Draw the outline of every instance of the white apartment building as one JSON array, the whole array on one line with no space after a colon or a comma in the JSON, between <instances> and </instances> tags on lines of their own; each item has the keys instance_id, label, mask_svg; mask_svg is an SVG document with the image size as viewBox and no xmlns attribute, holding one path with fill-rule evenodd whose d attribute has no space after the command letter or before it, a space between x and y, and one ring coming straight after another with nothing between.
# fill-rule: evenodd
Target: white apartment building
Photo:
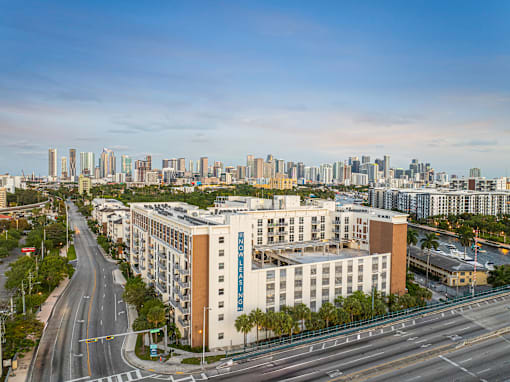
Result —
<instances>
[{"instance_id":1,"label":"white apartment building","mask_svg":"<svg viewBox=\"0 0 510 382\"><path fill-rule=\"evenodd\" d=\"M235 318L256 308L278 311L285 305L291 306L303 302L315 311L326 301L333 302L336 296L346 296L359 289L369 294L373 287L384 293L403 293L405 289L405 268L407 223L405 214L352 205L337 207L333 201L316 200L311 204L301 205L299 196L275 196L273 200L233 196L217 198L215 206L206 211L184 203L131 203L131 236L130 263L134 272L156 288L163 301L174 307L174 319L184 338L184 342L194 346L202 346L202 324L206 320L206 344L211 348L226 348L243 344L243 335L235 330ZM255 338L255 331L248 336L251 341Z\"/></svg>"},{"instance_id":2,"label":"white apartment building","mask_svg":"<svg viewBox=\"0 0 510 382\"><path fill-rule=\"evenodd\" d=\"M444 215L458 215L464 213L487 215L510 214L510 192L506 191L488 191L484 192L472 191L444 191L433 189L413 190L415 189L399 189L371 188L369 191L369 202L374 208L395 209L409 213L416 214L418 219L425 219L431 216Z\"/></svg>"}]
</instances>

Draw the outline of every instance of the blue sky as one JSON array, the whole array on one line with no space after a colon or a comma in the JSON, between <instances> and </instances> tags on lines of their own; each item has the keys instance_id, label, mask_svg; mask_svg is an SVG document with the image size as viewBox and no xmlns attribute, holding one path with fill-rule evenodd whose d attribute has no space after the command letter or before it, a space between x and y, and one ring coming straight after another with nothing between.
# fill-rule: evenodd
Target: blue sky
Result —
<instances>
[{"instance_id":1,"label":"blue sky","mask_svg":"<svg viewBox=\"0 0 510 382\"><path fill-rule=\"evenodd\" d=\"M464 175L470 167L480 167L486 177L505 175L510 167L510 2L506 1L199 1L54 1L0 1L0 173L26 171L47 174L47 148L57 147L60 155L67 155L68 147L99 153L102 147L112 147L118 155L127 154L137 158L151 152L157 165L164 156L197 159L202 155L231 164L243 162L247 153L318 164L365 153L375 157L390 154L393 166L406 167L413 156L431 163L435 169Z\"/></svg>"}]
</instances>

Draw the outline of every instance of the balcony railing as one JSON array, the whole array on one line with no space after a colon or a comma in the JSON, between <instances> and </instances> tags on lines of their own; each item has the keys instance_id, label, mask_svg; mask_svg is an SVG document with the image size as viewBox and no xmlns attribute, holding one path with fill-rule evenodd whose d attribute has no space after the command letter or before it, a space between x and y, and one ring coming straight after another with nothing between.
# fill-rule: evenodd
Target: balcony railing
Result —
<instances>
[{"instance_id":1,"label":"balcony railing","mask_svg":"<svg viewBox=\"0 0 510 382\"><path fill-rule=\"evenodd\" d=\"M161 285L160 283L156 283L156 288L162 293L167 293L167 292L166 288Z\"/></svg>"},{"instance_id":2,"label":"balcony railing","mask_svg":"<svg viewBox=\"0 0 510 382\"><path fill-rule=\"evenodd\" d=\"M183 301L188 302L190 301L190 295L183 295L179 290L175 290L175 292L179 298L179 299Z\"/></svg>"},{"instance_id":3,"label":"balcony railing","mask_svg":"<svg viewBox=\"0 0 510 382\"><path fill-rule=\"evenodd\" d=\"M175 264L175 269L177 269L179 273L181 273L183 275L188 275L190 274L190 270L189 269L185 269L181 267L180 267L178 263Z\"/></svg>"},{"instance_id":4,"label":"balcony railing","mask_svg":"<svg viewBox=\"0 0 510 382\"><path fill-rule=\"evenodd\" d=\"M181 326L185 327L189 327L190 325L190 321L186 319L183 319L182 316L179 316L178 318L178 322L182 325Z\"/></svg>"},{"instance_id":5,"label":"balcony railing","mask_svg":"<svg viewBox=\"0 0 510 382\"><path fill-rule=\"evenodd\" d=\"M179 279L176 279L177 284L181 287L181 288L186 289L190 288L190 283L188 282L183 282Z\"/></svg>"}]
</instances>

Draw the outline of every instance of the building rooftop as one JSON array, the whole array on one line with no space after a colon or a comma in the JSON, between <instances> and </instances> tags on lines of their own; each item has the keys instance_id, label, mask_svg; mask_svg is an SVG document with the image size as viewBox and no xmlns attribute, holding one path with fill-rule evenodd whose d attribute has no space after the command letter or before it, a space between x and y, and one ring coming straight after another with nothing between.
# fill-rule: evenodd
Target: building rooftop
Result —
<instances>
[{"instance_id":1,"label":"building rooftop","mask_svg":"<svg viewBox=\"0 0 510 382\"><path fill-rule=\"evenodd\" d=\"M439 254L435 253L430 254L430 264L435 267L443 269L449 272L470 271L474 271L474 264L471 262L467 262L460 259ZM411 252L411 257L412 257L426 263L428 255L426 253L413 249ZM485 271L487 270L482 264L477 264L477 271Z\"/></svg>"}]
</instances>

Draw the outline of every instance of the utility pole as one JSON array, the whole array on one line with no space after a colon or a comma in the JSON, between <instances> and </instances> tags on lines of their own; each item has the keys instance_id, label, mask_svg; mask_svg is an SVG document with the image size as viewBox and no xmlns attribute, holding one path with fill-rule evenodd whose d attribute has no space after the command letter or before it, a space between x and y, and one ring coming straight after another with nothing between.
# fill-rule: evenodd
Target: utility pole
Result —
<instances>
[{"instance_id":1,"label":"utility pole","mask_svg":"<svg viewBox=\"0 0 510 382\"><path fill-rule=\"evenodd\" d=\"M22 295L23 311L23 315L27 314L26 313L25 296L24 284L24 280L22 280Z\"/></svg>"},{"instance_id":2,"label":"utility pole","mask_svg":"<svg viewBox=\"0 0 510 382\"><path fill-rule=\"evenodd\" d=\"M211 310L211 308L209 307L204 306L203 309L203 328L202 332L203 338L202 360L202 369L204 369L205 365L205 341L206 317L206 311Z\"/></svg>"},{"instance_id":3,"label":"utility pole","mask_svg":"<svg viewBox=\"0 0 510 382\"><path fill-rule=\"evenodd\" d=\"M68 214L67 203L63 202L65 203L66 217L66 256L69 249L68 230L69 232L68 225Z\"/></svg>"},{"instance_id":4,"label":"utility pole","mask_svg":"<svg viewBox=\"0 0 510 382\"><path fill-rule=\"evenodd\" d=\"M477 240L478 238L478 230L479 229L475 230L474 244L475 248L474 266L473 283L472 294L473 298L475 296L476 280L477 264L478 244Z\"/></svg>"}]
</instances>

